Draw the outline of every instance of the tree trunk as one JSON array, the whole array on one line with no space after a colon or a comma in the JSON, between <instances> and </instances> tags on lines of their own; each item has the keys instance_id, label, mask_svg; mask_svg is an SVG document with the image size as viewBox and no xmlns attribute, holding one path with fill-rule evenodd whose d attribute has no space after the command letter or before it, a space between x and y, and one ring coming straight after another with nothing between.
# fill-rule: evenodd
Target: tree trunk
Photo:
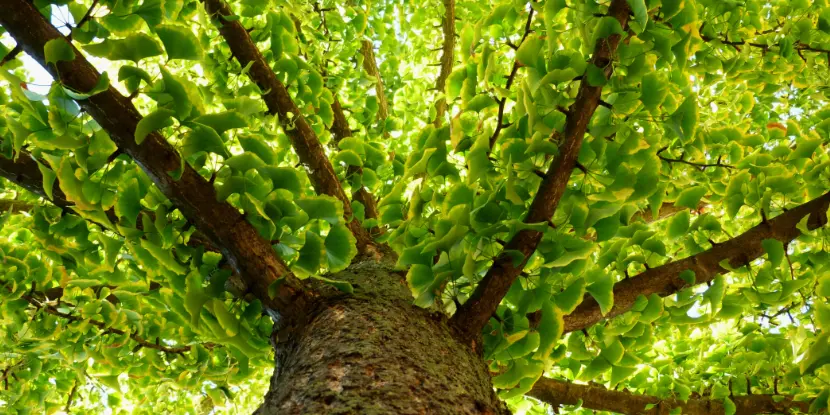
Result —
<instances>
[{"instance_id":1,"label":"tree trunk","mask_svg":"<svg viewBox=\"0 0 830 415\"><path fill-rule=\"evenodd\" d=\"M480 414L505 414L509 412L493 391L485 361L469 347L457 340L444 315L412 305L412 298L402 274L392 271L390 264L365 261L331 277L350 282L355 286L355 294L324 292L304 324L292 330L283 328L275 333L276 366L268 394L256 414Z\"/></svg>"}]
</instances>

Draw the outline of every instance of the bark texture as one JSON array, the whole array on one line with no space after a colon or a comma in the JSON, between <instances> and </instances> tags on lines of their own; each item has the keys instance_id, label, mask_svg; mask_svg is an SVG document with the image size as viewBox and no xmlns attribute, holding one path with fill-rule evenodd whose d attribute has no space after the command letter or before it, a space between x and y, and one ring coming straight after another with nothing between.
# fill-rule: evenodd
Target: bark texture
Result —
<instances>
[{"instance_id":1,"label":"bark texture","mask_svg":"<svg viewBox=\"0 0 830 415\"><path fill-rule=\"evenodd\" d=\"M441 24L443 33L442 52L440 63L440 72L436 82L436 89L440 95L445 92L446 82L452 70L454 62L455 32L455 4L454 0L443 0L445 11ZM433 122L436 127L440 127L443 123L448 106L446 98L442 96L435 104L436 116Z\"/></svg>"},{"instance_id":2,"label":"bark texture","mask_svg":"<svg viewBox=\"0 0 830 415\"><path fill-rule=\"evenodd\" d=\"M584 408L603 411L610 411L623 414L668 415L676 408L681 408L682 414L693 415L724 414L724 399L692 398L685 402L675 399L636 394L626 391L614 391L595 384L584 385L546 378L541 378L527 395L533 397L556 407L560 405L577 405L581 401ZM793 409L807 414L810 402L794 402L790 396L759 395L731 396L736 409L735 415L745 415L775 413L787 414ZM650 405L654 405L650 409L646 407Z\"/></svg>"},{"instance_id":3,"label":"bark texture","mask_svg":"<svg viewBox=\"0 0 830 415\"><path fill-rule=\"evenodd\" d=\"M390 270L391 264L366 261L355 265L331 278L349 281L355 285L355 295L323 294L320 302L311 313L308 324L286 336L279 332L275 333L276 367L270 391L256 414L504 414L509 413L493 391L485 362L465 344L457 341L444 315L413 306L410 293L402 276Z\"/></svg>"}]
</instances>

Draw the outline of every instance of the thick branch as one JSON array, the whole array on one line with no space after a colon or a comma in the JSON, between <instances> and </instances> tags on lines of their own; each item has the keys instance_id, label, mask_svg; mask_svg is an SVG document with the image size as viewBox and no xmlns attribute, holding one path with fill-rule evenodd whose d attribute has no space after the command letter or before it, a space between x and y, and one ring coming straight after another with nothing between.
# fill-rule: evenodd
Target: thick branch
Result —
<instances>
[{"instance_id":1,"label":"thick branch","mask_svg":"<svg viewBox=\"0 0 830 415\"><path fill-rule=\"evenodd\" d=\"M436 90L442 95L445 91L446 82L454 64L455 30L455 5L454 0L443 0L445 13L442 19L443 42L439 76L436 81ZM436 115L434 122L435 127L440 127L443 123L448 104L443 96L435 103Z\"/></svg>"},{"instance_id":2,"label":"thick branch","mask_svg":"<svg viewBox=\"0 0 830 415\"><path fill-rule=\"evenodd\" d=\"M591 297L586 297L582 303L572 314L565 316L565 333L588 328L605 318L611 318L624 313L632 308L638 296L655 294L665 297L676 293L690 285L678 277L681 272L691 269L695 274L695 284L701 284L713 280L716 276L729 272L719 264L726 260L733 269L744 266L764 254L762 243L763 239L775 239L786 244L798 237L801 233L796 227L803 218L809 215L807 227L812 230L827 224L827 210L830 205L830 191L822 196L759 224L740 235L727 241L717 244L708 250L684 259L668 263L648 270L634 277L622 280L615 285L613 293L614 305L607 315L602 315L598 303Z\"/></svg>"},{"instance_id":3,"label":"thick branch","mask_svg":"<svg viewBox=\"0 0 830 415\"><path fill-rule=\"evenodd\" d=\"M282 313L288 318L300 318L313 294L303 291L301 282L293 276L271 247L244 218L237 209L225 202L218 202L213 185L182 160L176 150L157 132L151 133L140 146L135 140L135 129L142 117L129 99L112 88L77 103L104 128L121 151L134 159L165 196L169 198L185 217L220 248L230 263L248 284L254 295L270 307ZM91 91L99 81L101 74L75 49L75 60L49 64L45 62L44 47L47 42L54 39L66 40L27 0L0 0L0 24L22 45L24 50L45 68L56 79L75 91ZM169 173L180 169L184 165L180 180L174 180ZM273 296L269 294L269 287L279 281Z\"/></svg>"},{"instance_id":4,"label":"thick branch","mask_svg":"<svg viewBox=\"0 0 830 415\"><path fill-rule=\"evenodd\" d=\"M335 197L343 203L345 217L348 222L348 226L356 239L359 253L374 251L374 244L369 234L353 216L350 200L343 189L329 160L318 138L292 99L284 84L279 80L250 37L246 29L238 20L224 18L234 15L224 0L203 0L206 10L210 16L218 21L220 32L229 46L233 55L243 67L250 65L248 74L264 93L262 97L270 114L276 114L285 132L291 140L295 151L310 173L309 175L317 192Z\"/></svg>"},{"instance_id":5,"label":"thick branch","mask_svg":"<svg viewBox=\"0 0 830 415\"><path fill-rule=\"evenodd\" d=\"M378 108L377 119L383 123L388 117L388 106L387 99L385 95L383 82L377 65L372 42L369 40L362 40L361 45L361 52L364 58L363 63L364 70L370 75L376 78L375 89L379 105Z\"/></svg>"},{"instance_id":6,"label":"thick branch","mask_svg":"<svg viewBox=\"0 0 830 415\"><path fill-rule=\"evenodd\" d=\"M576 405L581 402L582 406L589 409L626 414L659 415L670 415L675 408L681 408L682 414L693 415L725 414L723 399L690 398L688 401L637 394L626 391L614 391L595 384L585 385L547 378L540 378L527 395L549 404L556 408L560 405ZM731 399L736 408L735 415L745 415L775 413L789 413L792 409L806 414L809 409L809 402L795 402L791 396L771 395L759 395L732 396Z\"/></svg>"},{"instance_id":7,"label":"thick branch","mask_svg":"<svg viewBox=\"0 0 830 415\"><path fill-rule=\"evenodd\" d=\"M532 230L522 230L514 235L494 262L471 296L458 310L452 318L453 324L466 339L474 339L488 322L517 276L521 273L528 259L533 254L544 233ZM563 141L557 156L552 163L537 191L524 222L529 223L549 222L564 192L575 164L589 122L599 103L602 87L591 86L588 82L582 82L576 100L568 111ZM607 79L612 71L612 58L621 39L621 35L615 35L598 40L590 63L604 69L604 74ZM630 12L630 8L626 0L612 0L608 14L618 20L622 27L626 27ZM514 266L512 252L519 251L524 257L520 264Z\"/></svg>"}]
</instances>

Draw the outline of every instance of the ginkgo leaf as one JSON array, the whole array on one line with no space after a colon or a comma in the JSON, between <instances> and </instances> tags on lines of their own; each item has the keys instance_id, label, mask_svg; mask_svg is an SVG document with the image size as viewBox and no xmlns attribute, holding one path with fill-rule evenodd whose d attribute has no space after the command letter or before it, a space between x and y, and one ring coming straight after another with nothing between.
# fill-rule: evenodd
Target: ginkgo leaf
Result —
<instances>
[{"instance_id":1,"label":"ginkgo leaf","mask_svg":"<svg viewBox=\"0 0 830 415\"><path fill-rule=\"evenodd\" d=\"M231 157L221 138L211 127L199 124L195 124L184 138L182 144L182 155L185 157L201 152L205 152L218 154L224 157Z\"/></svg>"},{"instance_id":2,"label":"ginkgo leaf","mask_svg":"<svg viewBox=\"0 0 830 415\"><path fill-rule=\"evenodd\" d=\"M65 40L61 38L53 39L47 42L44 47L44 58L47 64L53 64L62 61L71 61L75 59L75 52L71 45Z\"/></svg>"},{"instance_id":3,"label":"ginkgo leaf","mask_svg":"<svg viewBox=\"0 0 830 415\"><path fill-rule=\"evenodd\" d=\"M355 245L356 239L345 225L338 224L331 227L325 239L325 249L328 261L328 267L330 272L337 272L346 268L357 253L357 249Z\"/></svg>"},{"instance_id":4,"label":"ginkgo leaf","mask_svg":"<svg viewBox=\"0 0 830 415\"><path fill-rule=\"evenodd\" d=\"M307 276L316 274L322 265L325 257L325 251L324 240L313 231L307 231L305 235L305 242L299 252L299 256L292 267L298 274Z\"/></svg>"},{"instance_id":5,"label":"ginkgo leaf","mask_svg":"<svg viewBox=\"0 0 830 415\"><path fill-rule=\"evenodd\" d=\"M188 28L175 25L161 25L154 28L156 32L163 44L169 60L170 59L200 60L202 56L202 50L198 40Z\"/></svg>"},{"instance_id":6,"label":"ginkgo leaf","mask_svg":"<svg viewBox=\"0 0 830 415\"><path fill-rule=\"evenodd\" d=\"M146 58L161 55L163 51L161 47L153 37L143 33L137 33L122 39L115 39L109 38L98 44L91 44L83 47L84 50L94 56L101 57L111 60L128 60L136 62Z\"/></svg>"},{"instance_id":7,"label":"ginkgo leaf","mask_svg":"<svg viewBox=\"0 0 830 415\"><path fill-rule=\"evenodd\" d=\"M586 287L586 291L596 300L599 305L603 315L607 314L613 307L614 302L613 293L614 280L612 276L604 273L599 275L593 282Z\"/></svg>"},{"instance_id":8,"label":"ginkgo leaf","mask_svg":"<svg viewBox=\"0 0 830 415\"><path fill-rule=\"evenodd\" d=\"M214 129L217 134L221 135L228 130L244 128L248 126L247 120L240 114L236 111L226 111L224 112L212 113L199 116L193 119L193 122L208 126Z\"/></svg>"},{"instance_id":9,"label":"ginkgo leaf","mask_svg":"<svg viewBox=\"0 0 830 415\"><path fill-rule=\"evenodd\" d=\"M706 194L707 190L704 186L695 186L688 188L684 189L678 196L674 203L677 207L685 207L691 209L696 209L699 202L702 197Z\"/></svg>"},{"instance_id":10,"label":"ginkgo leaf","mask_svg":"<svg viewBox=\"0 0 830 415\"><path fill-rule=\"evenodd\" d=\"M335 225L343 220L343 207L340 201L333 197L322 195L320 196L309 196L296 200L297 205L306 212L311 219L318 219L323 220Z\"/></svg>"},{"instance_id":11,"label":"ginkgo leaf","mask_svg":"<svg viewBox=\"0 0 830 415\"><path fill-rule=\"evenodd\" d=\"M526 66L536 66L539 54L545 42L539 37L535 35L531 35L523 41L516 52L516 60Z\"/></svg>"},{"instance_id":12,"label":"ginkgo leaf","mask_svg":"<svg viewBox=\"0 0 830 415\"><path fill-rule=\"evenodd\" d=\"M155 131L174 125L173 117L175 113L170 110L161 108L144 117L137 124L135 132L135 140L137 144L141 144L148 135Z\"/></svg>"}]
</instances>

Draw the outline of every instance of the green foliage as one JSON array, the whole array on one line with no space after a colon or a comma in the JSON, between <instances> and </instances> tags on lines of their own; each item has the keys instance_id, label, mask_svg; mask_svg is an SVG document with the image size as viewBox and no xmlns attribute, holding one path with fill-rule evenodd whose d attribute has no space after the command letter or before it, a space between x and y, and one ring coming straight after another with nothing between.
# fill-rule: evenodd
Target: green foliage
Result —
<instances>
[{"instance_id":1,"label":"green foliage","mask_svg":"<svg viewBox=\"0 0 830 415\"><path fill-rule=\"evenodd\" d=\"M753 248L760 258L716 277L697 269L678 269L668 284L633 298L615 298L614 289L667 263L718 248L746 230L827 192L830 177L827 51L830 44L830 10L823 2L675 0L628 0L632 13L626 28L607 13L607 2L456 2L456 55L442 90L436 90L442 2L311 3L246 1L229 4L298 107L283 128L261 101L262 86L252 83L200 3L166 0L102 1L85 24L72 29L72 42L103 74L90 91L74 91L57 81L38 78L13 60L0 69L0 153L8 159L32 153L42 176L33 187L58 204L63 197L72 207L60 209L5 180L0 183L0 198L29 203L27 215L13 210L0 218L0 330L0 369L15 375L0 392L0 413L54 413L63 409L70 391L78 384L72 413L137 413L252 412L268 385L270 321L259 302L248 303L226 291L233 277L218 252L206 252L178 200L170 200L76 103L112 87L130 97L143 116L133 139L140 145L156 131L184 156L165 165L178 180L185 162L216 189L214 197L236 207L299 277L316 279L348 294L357 289L336 276L357 257L356 240L346 224L356 218L366 228L381 227L379 238L397 252L416 305L449 312L467 300L510 238L523 228L541 232L539 247L526 258L520 251L505 252L516 263L528 261L484 331L484 352L500 395L517 412L543 414L546 408L523 396L540 376L590 381L666 399L702 394L722 401L727 414L736 410L728 385L749 380L754 394L781 392L827 406L830 264L827 229L808 230L803 217L796 241L765 233ZM574 170L551 222L523 223L544 174L567 144L568 118L583 84L602 88L598 109L584 120L588 126ZM378 200L378 218L353 200L354 218L345 218L342 202L314 192L315 170L301 163L288 135L300 115L317 134L347 195L365 188ZM362 68L361 40L372 40L390 116L381 118L375 76ZM35 2L55 20L70 16L78 23L93 0ZM572 315L595 300L607 321L569 333ZM55 38L42 51L50 66L77 59L69 42ZM605 68L591 61L595 47L615 34L625 37ZM344 109L351 136L334 143L334 98ZM434 103L443 97L448 102L448 122L436 128ZM183 353L165 352L136 342L135 336L164 347L187 347ZM62 297L25 301L33 286L39 294L61 290ZM69 320L37 305L48 304L82 320Z\"/></svg>"}]
</instances>

